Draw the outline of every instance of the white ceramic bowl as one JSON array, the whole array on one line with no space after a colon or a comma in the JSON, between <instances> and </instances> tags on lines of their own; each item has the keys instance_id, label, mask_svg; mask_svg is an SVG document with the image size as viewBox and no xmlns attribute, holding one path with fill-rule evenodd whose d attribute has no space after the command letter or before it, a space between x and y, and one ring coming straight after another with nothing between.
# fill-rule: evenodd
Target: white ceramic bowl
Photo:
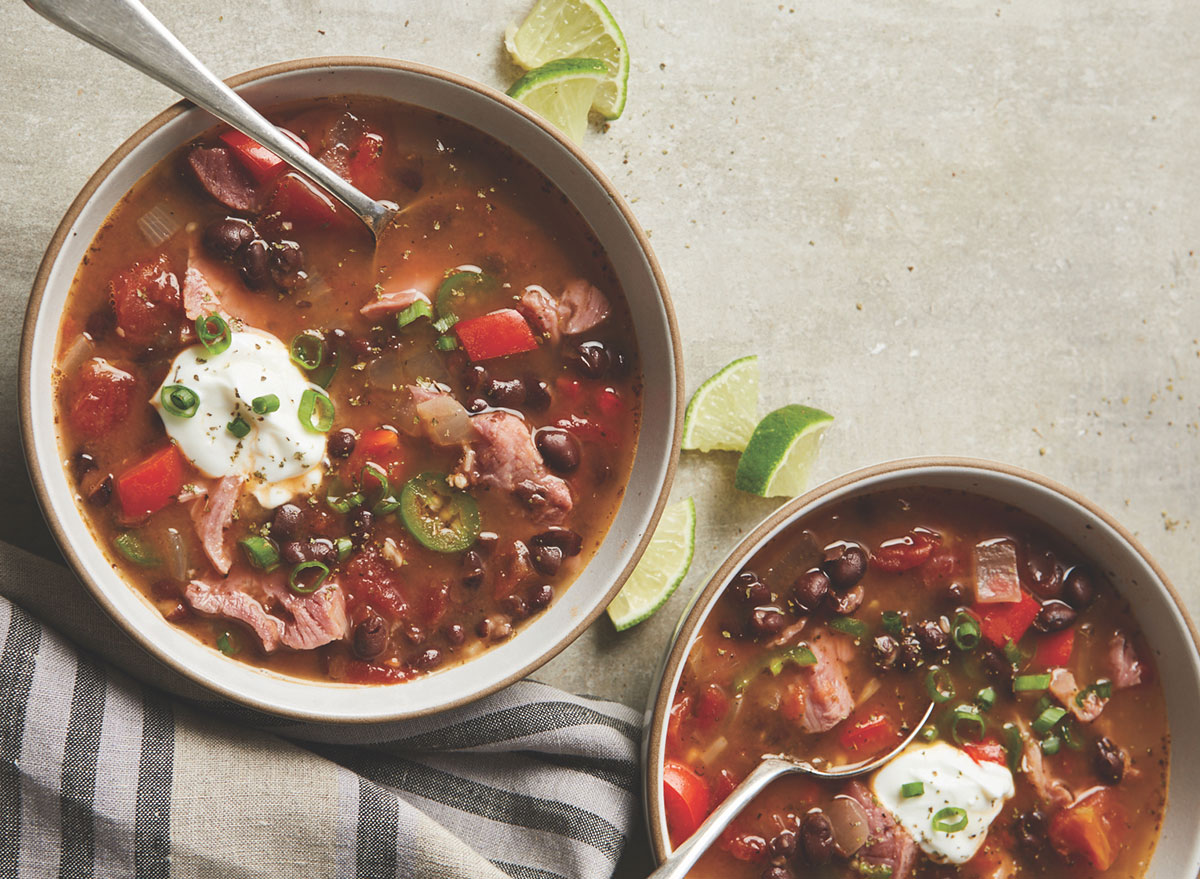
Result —
<instances>
[{"instance_id":1,"label":"white ceramic bowl","mask_svg":"<svg viewBox=\"0 0 1200 879\"><path fill-rule=\"evenodd\" d=\"M698 630L727 584L748 558L795 520L838 501L887 489L921 486L959 490L1000 501L1030 513L1077 546L1130 602L1148 643L1153 646L1166 699L1172 739L1166 813L1147 879L1194 879L1200 871L1200 839L1195 830L1200 809L1200 754L1192 743L1194 731L1200 727L1200 658L1197 632L1172 584L1135 538L1114 519L1074 491L1038 475L1003 464L960 458L925 458L890 462L847 474L785 504L744 538L723 562L685 610L663 662L656 687L651 691L643 744L643 793L651 845L658 863L671 852L663 802L662 764L665 752L666 719L686 659Z\"/></svg>"},{"instance_id":2,"label":"white ceramic bowl","mask_svg":"<svg viewBox=\"0 0 1200 879\"><path fill-rule=\"evenodd\" d=\"M673 311L662 275L645 236L619 194L582 152L538 117L496 91L449 73L418 65L371 58L321 58L275 65L235 77L231 82L251 104L262 106L341 93L385 97L433 110L468 123L506 145L535 166L573 203L607 252L628 299L641 357L644 383L643 424L629 484L610 532L584 572L548 610L527 624L514 638L483 653L481 658L396 686L358 687L299 681L230 660L175 628L113 570L82 519L64 469L55 426L51 374L58 324L74 273L95 233L121 198L146 171L183 143L216 124L209 114L181 102L154 119L121 146L88 182L59 226L38 273L27 312L21 353L20 402L24 446L32 480L47 520L66 558L106 611L136 640L166 664L225 696L257 708L302 719L355 722L394 720L431 713L470 701L525 676L559 652L602 612L639 559L667 498L677 459L682 415L682 360Z\"/></svg>"}]
</instances>

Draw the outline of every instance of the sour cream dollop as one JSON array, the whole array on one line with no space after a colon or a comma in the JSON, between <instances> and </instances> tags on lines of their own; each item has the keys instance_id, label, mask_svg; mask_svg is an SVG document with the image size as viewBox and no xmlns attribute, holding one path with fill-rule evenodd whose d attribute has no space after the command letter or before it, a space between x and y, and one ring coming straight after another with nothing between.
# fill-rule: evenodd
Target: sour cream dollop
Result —
<instances>
[{"instance_id":1,"label":"sour cream dollop","mask_svg":"<svg viewBox=\"0 0 1200 879\"><path fill-rule=\"evenodd\" d=\"M200 343L186 349L177 356L162 386L152 400L168 433L188 460L207 476L214 478L240 474L246 477L264 506L275 507L319 481L327 437L303 427L299 414L300 401L306 389L322 390L309 382L289 355L289 349L276 336L256 329L246 328L232 332L229 348L214 356ZM162 388L181 384L196 394L200 402L194 416L185 417L166 411L161 402ZM254 399L270 395L278 397L278 408L266 414L256 414L251 407ZM240 417L250 430L239 438L227 426Z\"/></svg>"},{"instance_id":2,"label":"sour cream dollop","mask_svg":"<svg viewBox=\"0 0 1200 879\"><path fill-rule=\"evenodd\" d=\"M875 775L871 785L876 797L932 859L943 863L962 864L970 860L984 843L991 823L1015 791L1012 775L1006 767L989 761L977 762L963 751L945 742L938 742L931 745L910 747L895 758ZM947 807L963 809L968 823L962 829L950 832L934 830L934 817ZM902 785L921 781L924 790L919 796L905 797L902 793Z\"/></svg>"}]
</instances>

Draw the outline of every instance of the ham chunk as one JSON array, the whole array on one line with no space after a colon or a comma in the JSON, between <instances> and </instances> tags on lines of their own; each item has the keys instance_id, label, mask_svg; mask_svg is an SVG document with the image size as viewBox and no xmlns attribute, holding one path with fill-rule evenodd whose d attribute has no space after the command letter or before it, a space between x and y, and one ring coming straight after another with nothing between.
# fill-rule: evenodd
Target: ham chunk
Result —
<instances>
[{"instance_id":1,"label":"ham chunk","mask_svg":"<svg viewBox=\"0 0 1200 879\"><path fill-rule=\"evenodd\" d=\"M415 288L409 288L378 293L370 302L360 308L360 313L369 319L374 320L401 312L420 300L431 306L430 298L422 291Z\"/></svg>"},{"instance_id":2,"label":"ham chunk","mask_svg":"<svg viewBox=\"0 0 1200 879\"><path fill-rule=\"evenodd\" d=\"M1055 668L1051 674L1050 691L1059 701L1066 708L1081 721L1090 722L1096 719L1101 713L1108 700L1091 689L1082 700L1082 705L1077 698L1080 692L1073 673L1063 668Z\"/></svg>"},{"instance_id":3,"label":"ham chunk","mask_svg":"<svg viewBox=\"0 0 1200 879\"><path fill-rule=\"evenodd\" d=\"M312 595L297 595L287 588L281 573L242 572L225 579L216 578L192 580L185 589L185 596L193 609L200 613L239 621L251 628L259 639L265 652L271 653L283 646L298 650L308 650L346 637L349 629L343 590L336 582L328 581Z\"/></svg>"},{"instance_id":4,"label":"ham chunk","mask_svg":"<svg viewBox=\"0 0 1200 879\"><path fill-rule=\"evenodd\" d=\"M1130 640L1122 632L1116 632L1111 640L1108 655L1113 689L1122 689L1138 685L1142 682L1142 665Z\"/></svg>"},{"instance_id":5,"label":"ham chunk","mask_svg":"<svg viewBox=\"0 0 1200 879\"><path fill-rule=\"evenodd\" d=\"M1005 539L985 541L975 546L974 550L976 602L981 603L995 603L1016 602L1020 600L1021 596L1016 549L1012 541Z\"/></svg>"},{"instance_id":6,"label":"ham chunk","mask_svg":"<svg viewBox=\"0 0 1200 879\"><path fill-rule=\"evenodd\" d=\"M1061 780L1053 776L1046 767L1044 757L1039 742L1034 739L1025 723L1018 721L1024 744L1021 761L1021 770L1032 785L1040 800L1054 809L1058 809L1072 802L1074 797L1069 787Z\"/></svg>"},{"instance_id":7,"label":"ham chunk","mask_svg":"<svg viewBox=\"0 0 1200 879\"><path fill-rule=\"evenodd\" d=\"M538 524L554 524L560 522L573 506L573 499L569 487L565 481L549 473L534 443L530 430L520 417L506 411L494 411L470 417L480 437L466 447L463 457L455 473L464 478L466 484L497 488L513 493L530 508Z\"/></svg>"},{"instance_id":8,"label":"ham chunk","mask_svg":"<svg viewBox=\"0 0 1200 879\"><path fill-rule=\"evenodd\" d=\"M228 574L233 562L233 550L226 538L225 532L232 523L234 509L245 478L237 475L223 477L209 493L193 502L191 513L197 533L205 553L216 570L222 574Z\"/></svg>"},{"instance_id":9,"label":"ham chunk","mask_svg":"<svg viewBox=\"0 0 1200 879\"><path fill-rule=\"evenodd\" d=\"M801 667L799 679L787 692L782 709L787 717L796 721L808 734L828 731L849 716L854 707L854 700L847 683L843 647L835 636L825 635L814 638L809 646L817 660L816 665Z\"/></svg>"},{"instance_id":10,"label":"ham chunk","mask_svg":"<svg viewBox=\"0 0 1200 879\"><path fill-rule=\"evenodd\" d=\"M527 320L537 335L543 336L556 345L560 338L558 303L542 286L532 285L525 289L518 302L517 308Z\"/></svg>"},{"instance_id":11,"label":"ham chunk","mask_svg":"<svg viewBox=\"0 0 1200 879\"><path fill-rule=\"evenodd\" d=\"M890 879L905 879L914 866L918 850L917 843L879 803L869 789L859 781L851 781L843 793L855 800L865 809L868 820L868 842L857 854L864 864L873 867L887 868L891 870Z\"/></svg>"},{"instance_id":12,"label":"ham chunk","mask_svg":"<svg viewBox=\"0 0 1200 879\"><path fill-rule=\"evenodd\" d=\"M186 316L192 322L198 318L216 313L228 320L228 314L222 310L220 300L210 284L207 277L199 267L190 260L184 279L182 290L184 308Z\"/></svg>"},{"instance_id":13,"label":"ham chunk","mask_svg":"<svg viewBox=\"0 0 1200 879\"><path fill-rule=\"evenodd\" d=\"M611 311L610 304L602 292L593 285L580 278L567 284L561 295L555 298L542 287L535 285L528 286L519 299L518 309L538 333L556 343L562 335L577 335L587 332L607 319Z\"/></svg>"},{"instance_id":14,"label":"ham chunk","mask_svg":"<svg viewBox=\"0 0 1200 879\"><path fill-rule=\"evenodd\" d=\"M206 192L223 205L237 211L251 212L257 210L259 202L259 193L248 173L243 169L229 149L225 147L197 147L188 154L187 160L199 183Z\"/></svg>"}]
</instances>

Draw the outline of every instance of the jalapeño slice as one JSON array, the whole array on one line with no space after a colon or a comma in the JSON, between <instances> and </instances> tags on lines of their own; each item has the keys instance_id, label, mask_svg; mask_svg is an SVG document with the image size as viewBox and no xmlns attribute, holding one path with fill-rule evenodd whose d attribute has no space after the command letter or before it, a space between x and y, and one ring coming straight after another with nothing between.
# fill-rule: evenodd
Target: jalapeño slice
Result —
<instances>
[{"instance_id":1,"label":"jalape\u00f1o slice","mask_svg":"<svg viewBox=\"0 0 1200 879\"><path fill-rule=\"evenodd\" d=\"M463 270L454 272L443 280L436 293L435 304L438 317L444 320L450 317L459 318L463 316L460 312L461 307L471 298L490 289L493 284L493 279L487 275L476 271Z\"/></svg>"},{"instance_id":2,"label":"jalape\u00f1o slice","mask_svg":"<svg viewBox=\"0 0 1200 879\"><path fill-rule=\"evenodd\" d=\"M474 543L480 531L480 518L475 500L468 494L450 487L443 473L425 472L414 477L405 484L401 492L399 514L406 527L421 544L434 551L446 553L465 551Z\"/></svg>"}]
</instances>

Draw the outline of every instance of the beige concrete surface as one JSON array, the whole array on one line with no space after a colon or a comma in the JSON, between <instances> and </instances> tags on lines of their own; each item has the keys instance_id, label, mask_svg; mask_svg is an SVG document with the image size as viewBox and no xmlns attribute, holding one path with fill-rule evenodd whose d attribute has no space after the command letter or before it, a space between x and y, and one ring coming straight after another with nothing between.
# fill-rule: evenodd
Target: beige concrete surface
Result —
<instances>
[{"instance_id":1,"label":"beige concrete surface","mask_svg":"<svg viewBox=\"0 0 1200 879\"><path fill-rule=\"evenodd\" d=\"M1194 614L1200 611L1197 452L1200 448L1200 258L1200 91L1200 7L1182 1L1126 0L1089 4L1033 0L846 0L834 3L745 0L645 2L611 0L634 59L626 115L584 143L648 228L679 309L689 390L727 361L756 351L764 366L762 410L795 401L819 405L838 416L814 473L817 481L872 462L908 455L950 453L996 458L1040 471L1088 494L1138 534L1175 580ZM54 554L33 504L18 445L15 378L17 340L27 292L43 248L73 195L114 147L173 99L166 89L54 29L19 2L0 6L0 401L0 484L5 487L4 538ZM400 57L438 65L502 88L516 78L499 45L503 27L523 15L528 0L438 2L149 0L150 7L221 76L294 57L344 53ZM680 607L734 540L775 505L732 491L733 456L685 454L673 495L695 497L700 517L695 573L657 618L620 636L603 620L537 676L548 682L640 705ZM648 857L638 841L619 875L644 874Z\"/></svg>"}]
</instances>

